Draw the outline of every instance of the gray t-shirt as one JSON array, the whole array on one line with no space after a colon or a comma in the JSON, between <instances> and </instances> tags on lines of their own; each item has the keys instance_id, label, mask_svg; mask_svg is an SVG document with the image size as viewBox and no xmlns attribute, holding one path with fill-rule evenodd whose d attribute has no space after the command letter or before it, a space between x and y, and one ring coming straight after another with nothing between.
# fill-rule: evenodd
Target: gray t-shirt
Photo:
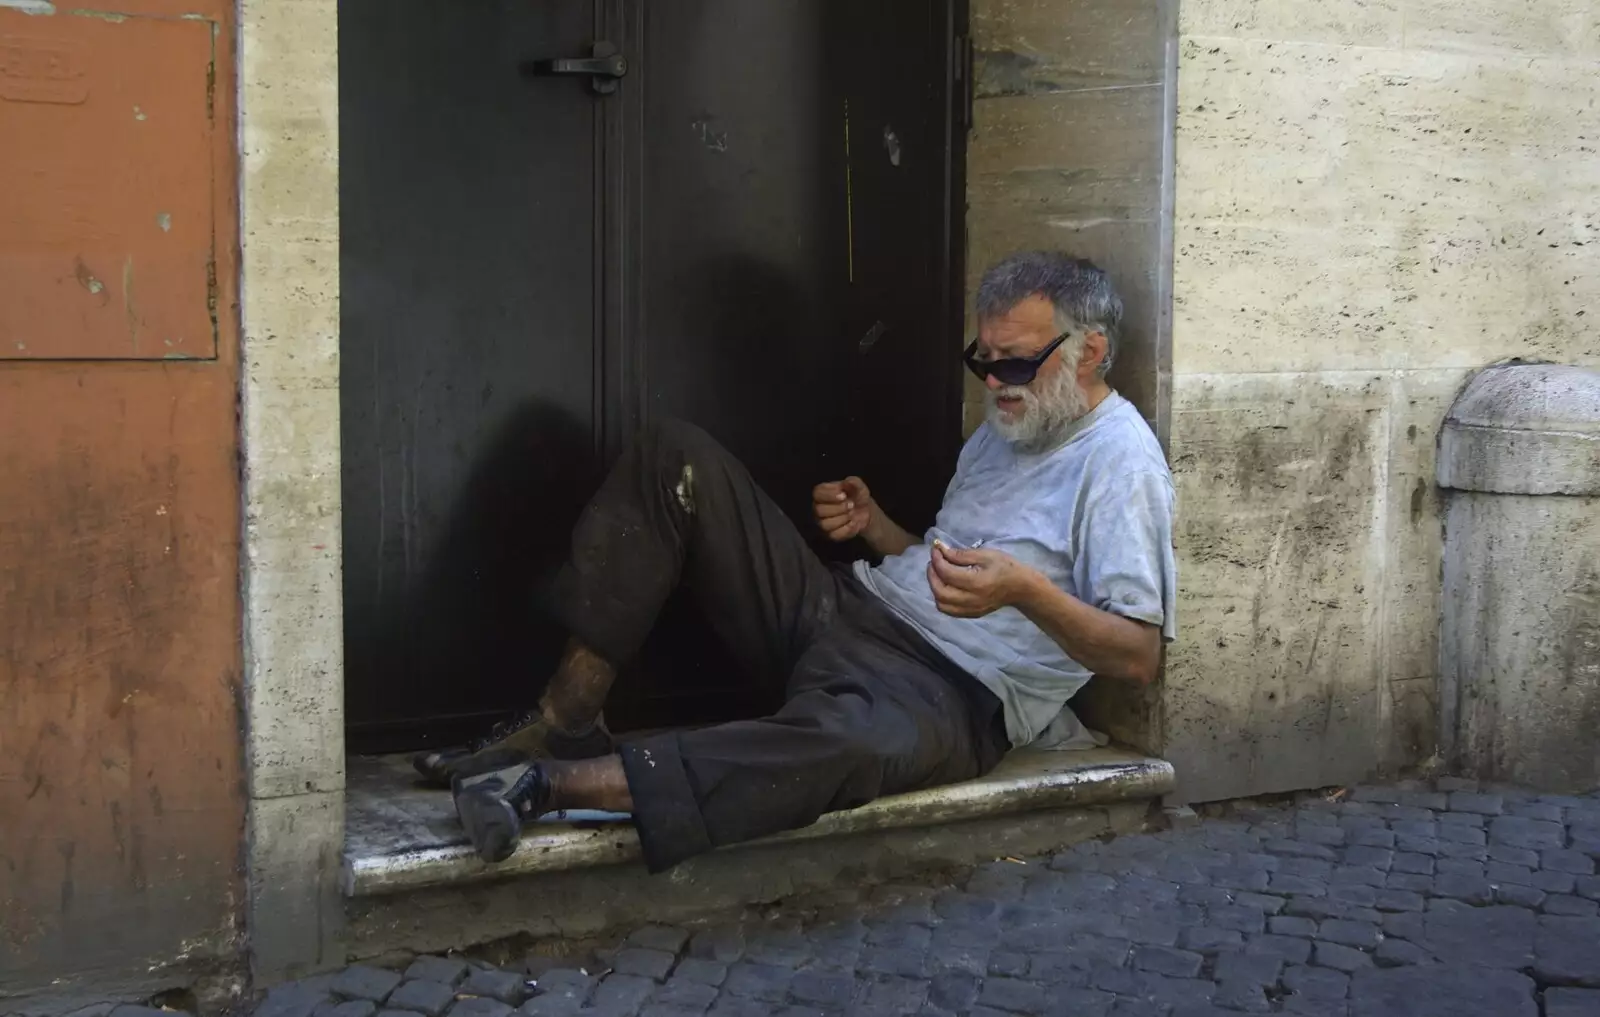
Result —
<instances>
[{"instance_id":1,"label":"gray t-shirt","mask_svg":"<svg viewBox=\"0 0 1600 1017\"><path fill-rule=\"evenodd\" d=\"M1166 642L1175 638L1176 568L1173 551L1173 487L1159 444L1134 406L1115 392L1077 422L1063 444L1043 454L1021 454L985 424L967 442L935 523L921 543L875 566L856 562L857 578L942 652L988 687L1002 702L1011 743L1025 746L1039 737L1092 675L1016 608L1004 608L980 619L959 619L939 613L926 575L934 538L956 548L992 547L1042 572L1061 589L1096 608L1161 627Z\"/></svg>"}]
</instances>

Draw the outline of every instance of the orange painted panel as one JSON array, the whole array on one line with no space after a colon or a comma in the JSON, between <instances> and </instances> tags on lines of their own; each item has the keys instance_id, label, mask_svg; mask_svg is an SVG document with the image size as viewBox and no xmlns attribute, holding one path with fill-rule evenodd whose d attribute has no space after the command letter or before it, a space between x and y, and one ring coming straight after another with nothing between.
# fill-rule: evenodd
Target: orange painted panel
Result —
<instances>
[{"instance_id":1,"label":"orange painted panel","mask_svg":"<svg viewBox=\"0 0 1600 1017\"><path fill-rule=\"evenodd\" d=\"M0 667L0 977L0 1013L7 993L69 975L113 986L124 968L142 973L179 960L214 964L234 953L244 808L239 715L238 496L231 425L235 379L217 364L13 364L0 370Z\"/></svg>"},{"instance_id":2,"label":"orange painted panel","mask_svg":"<svg viewBox=\"0 0 1600 1017\"><path fill-rule=\"evenodd\" d=\"M0 359L208 359L217 356L215 196L215 22L196 16L170 18L77 12L38 16L0 7L0 137L7 141L0 163Z\"/></svg>"}]
</instances>

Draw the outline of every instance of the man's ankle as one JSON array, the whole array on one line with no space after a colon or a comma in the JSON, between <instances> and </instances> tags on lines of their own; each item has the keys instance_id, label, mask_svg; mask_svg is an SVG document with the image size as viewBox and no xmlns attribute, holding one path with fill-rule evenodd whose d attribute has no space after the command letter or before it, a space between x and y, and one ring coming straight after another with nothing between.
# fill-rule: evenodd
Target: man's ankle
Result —
<instances>
[{"instance_id":1,"label":"man's ankle","mask_svg":"<svg viewBox=\"0 0 1600 1017\"><path fill-rule=\"evenodd\" d=\"M574 720L562 717L547 697L540 702L540 713L546 724L554 731L571 738L580 738L592 733L599 722L599 716L586 719Z\"/></svg>"}]
</instances>

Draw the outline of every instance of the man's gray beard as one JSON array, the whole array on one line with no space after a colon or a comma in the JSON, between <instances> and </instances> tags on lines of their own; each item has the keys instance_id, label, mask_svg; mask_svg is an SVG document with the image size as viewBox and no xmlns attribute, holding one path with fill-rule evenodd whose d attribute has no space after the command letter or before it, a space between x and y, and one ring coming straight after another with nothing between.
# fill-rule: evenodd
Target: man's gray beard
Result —
<instances>
[{"instance_id":1,"label":"man's gray beard","mask_svg":"<svg viewBox=\"0 0 1600 1017\"><path fill-rule=\"evenodd\" d=\"M1037 453L1053 448L1063 440L1068 429L1088 411L1088 398L1072 373L1064 369L1059 369L1044 382L1038 392L1027 386L1006 387L988 392L987 398L987 419L991 427L1005 440L1022 452ZM1017 394L1023 401L1023 413L1009 420L998 406L998 397Z\"/></svg>"}]
</instances>

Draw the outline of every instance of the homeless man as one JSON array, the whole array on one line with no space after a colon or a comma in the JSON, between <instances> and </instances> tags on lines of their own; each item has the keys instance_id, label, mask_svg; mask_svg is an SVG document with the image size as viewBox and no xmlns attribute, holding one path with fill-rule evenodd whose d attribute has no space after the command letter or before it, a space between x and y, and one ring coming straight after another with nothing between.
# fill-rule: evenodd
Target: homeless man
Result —
<instances>
[{"instance_id":1,"label":"homeless man","mask_svg":"<svg viewBox=\"0 0 1600 1017\"><path fill-rule=\"evenodd\" d=\"M815 523L835 542L861 538L880 561L841 569L826 565L741 465L704 433L681 423L655 427L622 456L580 518L552 600L571 638L537 709L464 748L419 755L414 765L430 781L453 786L457 812L482 859L501 862L515 850L524 823L556 809L601 809L632 814L650 871L660 871L712 848L809 825L825 812L855 808L879 796L976 778L994 767L1010 747L1032 744L1058 717L1073 722L1065 702L1093 676L1138 683L1152 682L1174 630L1173 490L1161 450L1139 412L1104 380L1116 351L1123 306L1105 273L1089 263L1050 252L1011 256L985 274L976 301L980 332L964 356L987 387L987 420L965 445L934 525L920 540L885 516L859 477L820 485L814 490ZM681 583L752 682L773 682L784 703L771 717L651 735L613 745L601 713L616 667L638 651L668 597Z\"/></svg>"}]
</instances>

